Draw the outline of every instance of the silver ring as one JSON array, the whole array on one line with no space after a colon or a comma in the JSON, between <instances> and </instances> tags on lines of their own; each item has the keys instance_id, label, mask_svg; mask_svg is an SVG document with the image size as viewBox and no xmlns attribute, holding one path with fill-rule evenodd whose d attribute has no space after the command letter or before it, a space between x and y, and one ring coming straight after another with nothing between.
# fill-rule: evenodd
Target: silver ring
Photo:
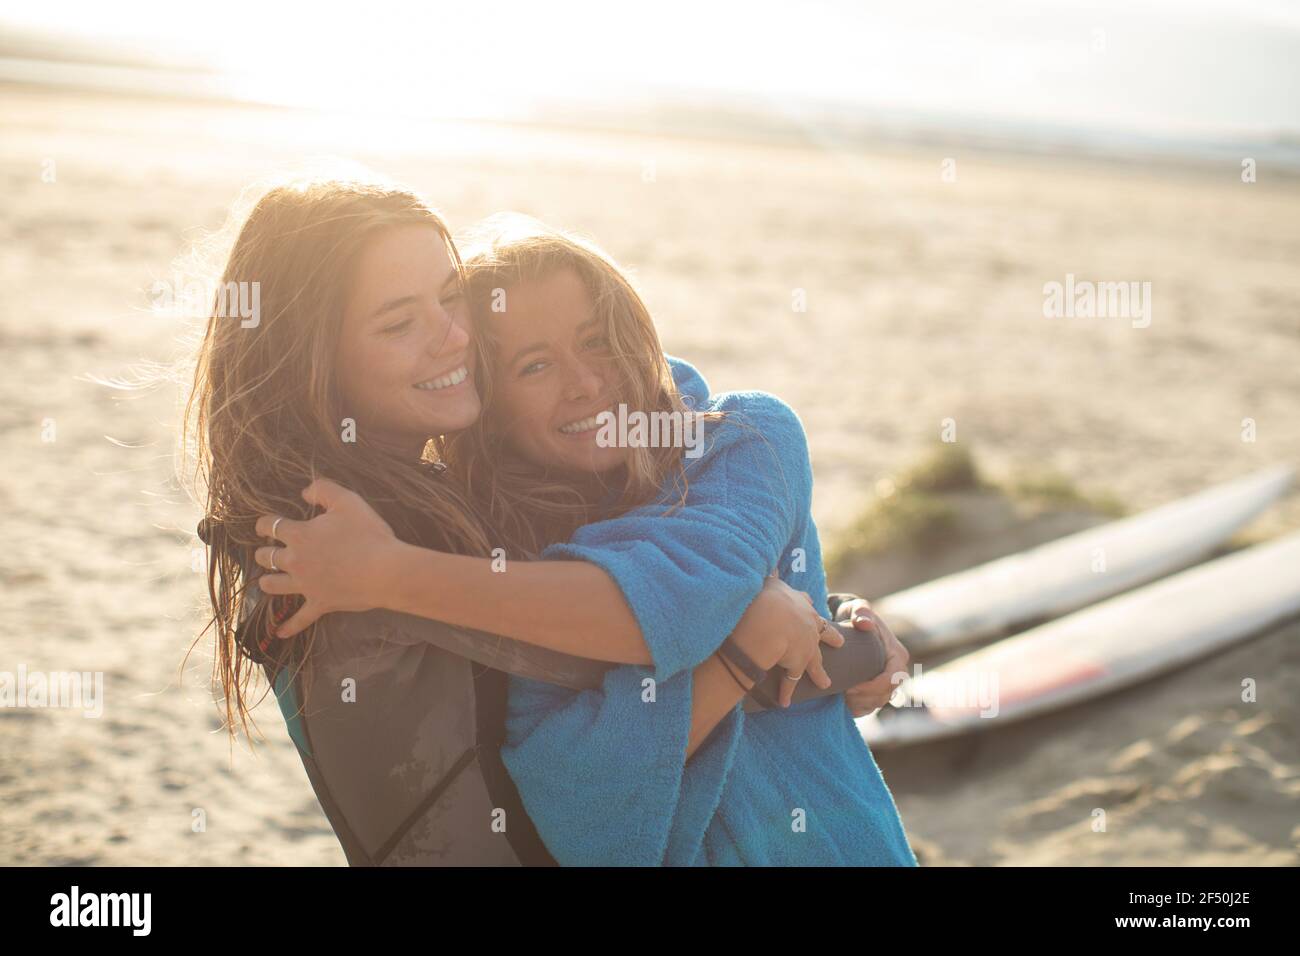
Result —
<instances>
[{"instance_id":1,"label":"silver ring","mask_svg":"<svg viewBox=\"0 0 1300 956\"><path fill-rule=\"evenodd\" d=\"M272 526L272 531L271 536L274 540L277 536L276 530L281 520L283 520L283 516L277 516Z\"/></svg>"},{"instance_id":2,"label":"silver ring","mask_svg":"<svg viewBox=\"0 0 1300 956\"><path fill-rule=\"evenodd\" d=\"M797 675L790 675L785 675L785 679L797 682L802 678L803 674Z\"/></svg>"},{"instance_id":3,"label":"silver ring","mask_svg":"<svg viewBox=\"0 0 1300 956\"><path fill-rule=\"evenodd\" d=\"M269 557L269 562L272 570L280 574L280 570L275 563L275 552L279 549L278 545L277 547L272 547Z\"/></svg>"}]
</instances>

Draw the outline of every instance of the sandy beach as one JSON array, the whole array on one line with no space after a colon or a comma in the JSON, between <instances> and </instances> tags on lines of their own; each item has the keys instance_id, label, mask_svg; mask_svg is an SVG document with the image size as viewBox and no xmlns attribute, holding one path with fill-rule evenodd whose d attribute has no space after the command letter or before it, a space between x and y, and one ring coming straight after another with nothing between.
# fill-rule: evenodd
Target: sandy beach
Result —
<instances>
[{"instance_id":1,"label":"sandy beach","mask_svg":"<svg viewBox=\"0 0 1300 956\"><path fill-rule=\"evenodd\" d=\"M775 391L797 409L808 430L817 482L814 512L827 544L868 504L876 481L917 458L948 420L993 476L1052 471L1138 511L1269 465L1300 461L1300 179L1263 166L1249 185L1236 166L1198 168L901 146L868 151L519 127L455 125L0 86L1 280L0 491L6 546L0 561L0 670L104 672L103 716L42 708L0 709L0 864L344 864L273 704L258 708L264 742L232 749L212 707L207 640L181 665L201 625L205 577L194 568L196 510L172 479L179 392L128 394L100 385L142 361L171 362L184 352L185 322L150 309L146 291L203 232L219 227L244 186L312 157L345 156L413 185L459 227L506 208L589 234L632 267L669 351L695 362L715 388ZM1295 623L1141 687L983 737L879 758L923 864L1296 865L1300 860L1300 627ZM1044 284L1068 279L1151 283L1149 325L1126 318L1044 317ZM1254 539L1300 528L1300 494L1293 493L1248 530ZM891 583L860 576L830 586L878 597ZM1258 703L1240 702L1242 677L1259 680ZM1107 832L1090 828L1094 808L1107 810Z\"/></svg>"}]
</instances>

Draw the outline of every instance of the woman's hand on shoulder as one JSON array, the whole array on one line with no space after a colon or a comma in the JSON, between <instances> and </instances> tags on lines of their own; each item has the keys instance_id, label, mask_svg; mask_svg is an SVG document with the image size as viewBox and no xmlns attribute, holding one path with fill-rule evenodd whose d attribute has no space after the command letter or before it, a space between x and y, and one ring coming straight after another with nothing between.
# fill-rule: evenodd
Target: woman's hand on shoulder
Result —
<instances>
[{"instance_id":1,"label":"woman's hand on shoulder","mask_svg":"<svg viewBox=\"0 0 1300 956\"><path fill-rule=\"evenodd\" d=\"M277 637L288 638L302 631L320 617L334 611L366 611L381 605L390 559L401 544L383 518L359 495L327 479L318 479L304 489L302 498L324 512L309 520L301 521L274 515L262 515L256 522L256 531L277 543L256 549L255 561L268 571L257 582L265 594L300 594L305 604L275 632Z\"/></svg>"}]
</instances>

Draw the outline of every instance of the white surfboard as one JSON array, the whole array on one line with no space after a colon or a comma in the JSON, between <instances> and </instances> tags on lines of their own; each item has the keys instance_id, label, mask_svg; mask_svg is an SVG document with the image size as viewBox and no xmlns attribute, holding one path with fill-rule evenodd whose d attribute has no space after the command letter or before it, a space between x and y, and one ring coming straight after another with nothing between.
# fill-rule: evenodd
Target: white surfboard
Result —
<instances>
[{"instance_id":1,"label":"white surfboard","mask_svg":"<svg viewBox=\"0 0 1300 956\"><path fill-rule=\"evenodd\" d=\"M905 681L898 692L905 706L890 707L856 721L863 738L874 748L921 742L993 728L1116 690L1219 650L1300 613L1300 532L1278 540L1237 552L980 649Z\"/></svg>"},{"instance_id":2,"label":"white surfboard","mask_svg":"<svg viewBox=\"0 0 1300 956\"><path fill-rule=\"evenodd\" d=\"M914 657L1003 634L1019 625L1058 616L1186 567L1204 557L1281 495L1291 484L1293 469L1281 465L1221 485L1146 512L1094 528L875 600L871 605L885 619Z\"/></svg>"}]
</instances>

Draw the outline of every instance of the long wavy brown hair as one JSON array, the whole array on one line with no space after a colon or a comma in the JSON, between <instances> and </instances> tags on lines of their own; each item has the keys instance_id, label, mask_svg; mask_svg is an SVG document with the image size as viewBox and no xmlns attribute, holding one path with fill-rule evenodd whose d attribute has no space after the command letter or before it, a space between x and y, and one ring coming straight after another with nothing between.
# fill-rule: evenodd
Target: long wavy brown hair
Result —
<instances>
[{"instance_id":1,"label":"long wavy brown hair","mask_svg":"<svg viewBox=\"0 0 1300 956\"><path fill-rule=\"evenodd\" d=\"M512 452L493 416L498 346L493 334L493 305L520 283L544 279L566 269L580 277L603 325L617 371L616 396L632 410L694 414L679 393L647 306L617 262L592 242L517 214L495 215L462 236L466 288L474 319L478 362L476 380L485 411L477 423L447 441L446 462L461 475L475 505L504 540L503 544L527 556L536 556L547 544L567 539L580 525L664 498L666 511L684 505L688 488L681 447L630 447L627 464L603 481L608 500L598 500L570 475L554 474ZM706 421L720 419L722 414L701 413Z\"/></svg>"},{"instance_id":2,"label":"long wavy brown hair","mask_svg":"<svg viewBox=\"0 0 1300 956\"><path fill-rule=\"evenodd\" d=\"M485 555L496 536L486 532L455 474L441 464L442 440L433 435L420 460L409 460L366 440L366 429L344 442L342 400L335 372L335 359L351 273L363 248L380 231L397 226L425 223L442 237L454 267L461 269L459 257L442 218L411 191L379 182L317 179L280 184L261 195L239 227L220 281L224 290L232 283L258 283L260 294L260 320L250 328L214 301L198 352L181 435L195 496L205 506L201 534L207 546L210 619L196 642L211 629L215 636L214 675L222 689L225 723L232 736L249 727L250 682L258 668L241 648L236 634L247 611L245 599L253 549L267 543L253 528L259 514L311 517L300 491L316 477L327 477L362 494L404 540L445 551ZM300 640L272 643L282 666L303 661L315 639L315 625ZM251 625L260 631L266 622L255 617Z\"/></svg>"}]
</instances>

